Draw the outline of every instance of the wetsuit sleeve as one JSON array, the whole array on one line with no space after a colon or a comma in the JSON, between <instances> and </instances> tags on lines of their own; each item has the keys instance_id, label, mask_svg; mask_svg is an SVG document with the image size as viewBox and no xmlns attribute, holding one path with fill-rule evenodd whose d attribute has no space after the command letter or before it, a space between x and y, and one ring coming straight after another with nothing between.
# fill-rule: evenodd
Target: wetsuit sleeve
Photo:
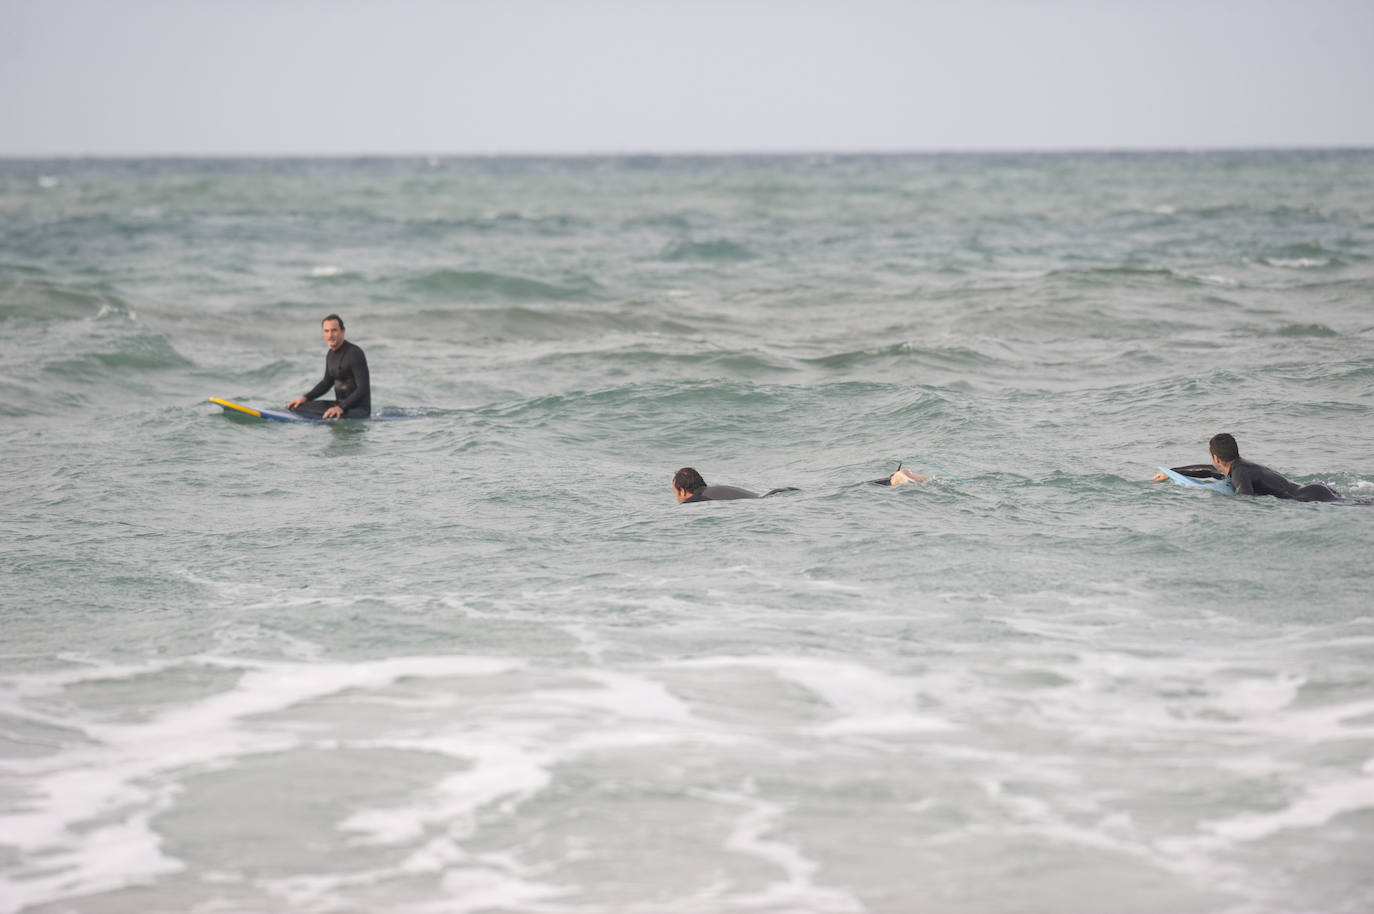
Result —
<instances>
[{"instance_id":1,"label":"wetsuit sleeve","mask_svg":"<svg viewBox=\"0 0 1374 914\"><path fill-rule=\"evenodd\" d=\"M326 366L326 372L323 378L317 385L304 395L307 401L313 401L329 390L333 383L332 379Z\"/></svg>"},{"instance_id":2,"label":"wetsuit sleeve","mask_svg":"<svg viewBox=\"0 0 1374 914\"><path fill-rule=\"evenodd\" d=\"M339 405L345 412L363 402L370 402L370 379L368 367L365 355L361 348L355 346L349 351L348 356L355 385L353 391L345 400L341 401Z\"/></svg>"},{"instance_id":3,"label":"wetsuit sleeve","mask_svg":"<svg viewBox=\"0 0 1374 914\"><path fill-rule=\"evenodd\" d=\"M715 485L697 488L690 497L684 500L682 504L706 501L746 499L754 499L760 497L755 493L738 487L722 485Z\"/></svg>"},{"instance_id":4,"label":"wetsuit sleeve","mask_svg":"<svg viewBox=\"0 0 1374 914\"><path fill-rule=\"evenodd\" d=\"M1198 464L1171 468L1173 472L1192 478L1208 478L1220 480L1226 478L1225 475L1218 471L1211 464Z\"/></svg>"}]
</instances>

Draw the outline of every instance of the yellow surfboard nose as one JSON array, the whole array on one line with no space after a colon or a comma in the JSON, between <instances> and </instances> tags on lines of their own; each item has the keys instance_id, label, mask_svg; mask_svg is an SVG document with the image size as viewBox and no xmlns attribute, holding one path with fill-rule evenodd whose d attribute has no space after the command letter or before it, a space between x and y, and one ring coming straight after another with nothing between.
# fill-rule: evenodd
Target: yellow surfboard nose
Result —
<instances>
[{"instance_id":1,"label":"yellow surfboard nose","mask_svg":"<svg viewBox=\"0 0 1374 914\"><path fill-rule=\"evenodd\" d=\"M222 399L211 397L208 401L218 405L227 410L231 410L243 413L255 417L262 418L261 412L255 409Z\"/></svg>"}]
</instances>

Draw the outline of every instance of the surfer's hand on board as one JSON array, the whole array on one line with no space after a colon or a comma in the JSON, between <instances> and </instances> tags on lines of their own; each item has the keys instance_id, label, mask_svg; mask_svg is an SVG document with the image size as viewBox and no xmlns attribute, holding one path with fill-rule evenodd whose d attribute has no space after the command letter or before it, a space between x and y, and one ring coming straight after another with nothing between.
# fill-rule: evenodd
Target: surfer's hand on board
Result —
<instances>
[{"instance_id":1,"label":"surfer's hand on board","mask_svg":"<svg viewBox=\"0 0 1374 914\"><path fill-rule=\"evenodd\" d=\"M1169 477L1162 471L1157 471L1151 479L1151 481L1161 482L1162 481L1166 481Z\"/></svg>"},{"instance_id":2,"label":"surfer's hand on board","mask_svg":"<svg viewBox=\"0 0 1374 914\"><path fill-rule=\"evenodd\" d=\"M322 418L327 419L336 419L342 417L343 411L338 405L331 407L324 412Z\"/></svg>"},{"instance_id":3,"label":"surfer's hand on board","mask_svg":"<svg viewBox=\"0 0 1374 914\"><path fill-rule=\"evenodd\" d=\"M289 410L293 410L297 408L305 402L306 402L306 398L303 395L286 403L285 408Z\"/></svg>"}]
</instances>

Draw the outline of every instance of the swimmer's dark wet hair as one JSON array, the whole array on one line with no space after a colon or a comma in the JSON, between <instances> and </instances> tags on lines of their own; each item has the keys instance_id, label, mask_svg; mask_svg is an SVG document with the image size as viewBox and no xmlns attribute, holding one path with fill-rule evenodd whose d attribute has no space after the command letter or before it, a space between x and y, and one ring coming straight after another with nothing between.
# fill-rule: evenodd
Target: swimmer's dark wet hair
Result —
<instances>
[{"instance_id":1,"label":"swimmer's dark wet hair","mask_svg":"<svg viewBox=\"0 0 1374 914\"><path fill-rule=\"evenodd\" d=\"M332 320L338 322L340 330L346 330L343 320L338 314L330 314L321 320L321 325Z\"/></svg>"},{"instance_id":2,"label":"swimmer's dark wet hair","mask_svg":"<svg viewBox=\"0 0 1374 914\"><path fill-rule=\"evenodd\" d=\"M690 493L707 486L707 484L698 471L690 467L685 467L678 470L673 479L673 485L675 489L686 491Z\"/></svg>"},{"instance_id":3,"label":"swimmer's dark wet hair","mask_svg":"<svg viewBox=\"0 0 1374 914\"><path fill-rule=\"evenodd\" d=\"M1209 442L1209 452L1224 461L1231 462L1239 459L1238 444L1230 433L1219 433L1211 438Z\"/></svg>"}]
</instances>

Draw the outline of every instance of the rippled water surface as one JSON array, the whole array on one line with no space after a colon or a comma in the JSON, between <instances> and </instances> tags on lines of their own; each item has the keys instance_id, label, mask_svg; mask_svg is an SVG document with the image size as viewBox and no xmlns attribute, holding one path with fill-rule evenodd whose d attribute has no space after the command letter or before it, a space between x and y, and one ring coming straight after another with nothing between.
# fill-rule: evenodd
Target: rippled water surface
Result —
<instances>
[{"instance_id":1,"label":"rippled water surface","mask_svg":"<svg viewBox=\"0 0 1374 914\"><path fill-rule=\"evenodd\" d=\"M78 912L893 912L1364 912L1374 909L1374 509L1216 495L1148 481L1156 466L1203 462L1213 432L1234 432L1245 456L1361 500L1374 493L1374 153L1319 152L875 157L0 162L0 914ZM281 424L224 414L207 396L278 407L320 377L319 318L336 310L371 362L374 409L405 421ZM668 482L686 464L714 483L799 490L760 500L677 506ZM921 486L873 487L902 461L931 479Z\"/></svg>"}]
</instances>

